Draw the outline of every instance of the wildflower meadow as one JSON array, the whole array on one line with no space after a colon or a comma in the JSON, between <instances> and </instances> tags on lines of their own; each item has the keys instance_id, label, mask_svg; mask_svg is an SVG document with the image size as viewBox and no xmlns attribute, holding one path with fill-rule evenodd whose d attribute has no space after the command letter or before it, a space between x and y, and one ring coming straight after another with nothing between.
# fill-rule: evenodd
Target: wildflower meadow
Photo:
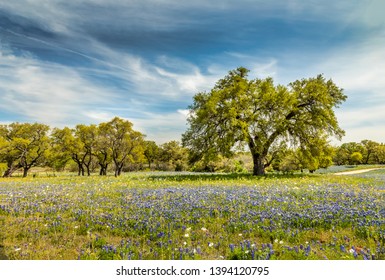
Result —
<instances>
[{"instance_id":1,"label":"wildflower meadow","mask_svg":"<svg viewBox=\"0 0 385 280\"><path fill-rule=\"evenodd\" d=\"M369 260L385 259L385 170L376 170L359 175L341 176L330 174L298 175L271 175L260 177L243 174L203 174L181 173L129 173L117 178L110 176L96 176L82 177L60 174L55 177L8 178L0 179L0 253L6 259L71 260L105 259L126 260L194 260L247 259L251 260L282 259L300 260L307 259L346 259Z\"/></svg>"}]
</instances>

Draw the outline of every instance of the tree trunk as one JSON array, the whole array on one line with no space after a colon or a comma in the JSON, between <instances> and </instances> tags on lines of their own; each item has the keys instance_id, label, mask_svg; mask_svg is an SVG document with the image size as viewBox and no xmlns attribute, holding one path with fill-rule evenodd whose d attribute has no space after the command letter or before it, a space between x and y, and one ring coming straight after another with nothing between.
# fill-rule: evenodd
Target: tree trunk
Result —
<instances>
[{"instance_id":1,"label":"tree trunk","mask_svg":"<svg viewBox=\"0 0 385 280\"><path fill-rule=\"evenodd\" d=\"M3 176L4 178L8 177L12 177L11 176L13 172L12 168L6 168L8 169L4 172Z\"/></svg>"},{"instance_id":2,"label":"tree trunk","mask_svg":"<svg viewBox=\"0 0 385 280\"><path fill-rule=\"evenodd\" d=\"M124 165L123 161L119 162L116 162L115 160L115 175L114 173L115 177L116 177L120 176Z\"/></svg>"},{"instance_id":3,"label":"tree trunk","mask_svg":"<svg viewBox=\"0 0 385 280\"><path fill-rule=\"evenodd\" d=\"M253 175L259 176L264 175L265 175L265 169L264 160L264 156L262 156L258 154L252 154L253 162Z\"/></svg>"},{"instance_id":4,"label":"tree trunk","mask_svg":"<svg viewBox=\"0 0 385 280\"><path fill-rule=\"evenodd\" d=\"M119 166L117 165L116 164L115 169L114 176L117 177L120 175L119 172Z\"/></svg>"},{"instance_id":5,"label":"tree trunk","mask_svg":"<svg viewBox=\"0 0 385 280\"><path fill-rule=\"evenodd\" d=\"M83 160L84 165L86 168L87 176L90 176L91 171L90 170L91 163L92 159L91 153L89 151L89 158L87 162L85 160L86 157L84 157L84 162Z\"/></svg>"},{"instance_id":6,"label":"tree trunk","mask_svg":"<svg viewBox=\"0 0 385 280\"><path fill-rule=\"evenodd\" d=\"M100 167L100 170L99 175L107 175L107 172L108 164L103 164L99 163Z\"/></svg>"},{"instance_id":7,"label":"tree trunk","mask_svg":"<svg viewBox=\"0 0 385 280\"><path fill-rule=\"evenodd\" d=\"M86 165L87 175L88 176L90 176L90 172L91 174L90 169L90 165Z\"/></svg>"},{"instance_id":8,"label":"tree trunk","mask_svg":"<svg viewBox=\"0 0 385 280\"><path fill-rule=\"evenodd\" d=\"M85 174L84 168L83 165L78 163L78 176L84 176Z\"/></svg>"},{"instance_id":9,"label":"tree trunk","mask_svg":"<svg viewBox=\"0 0 385 280\"><path fill-rule=\"evenodd\" d=\"M13 164L8 163L8 166L6 171L4 172L3 176L4 178L9 177L11 177L13 173L17 170L22 167L20 164L19 164L15 166L13 166Z\"/></svg>"},{"instance_id":10,"label":"tree trunk","mask_svg":"<svg viewBox=\"0 0 385 280\"><path fill-rule=\"evenodd\" d=\"M29 168L25 167L23 169L23 177L27 177Z\"/></svg>"}]
</instances>

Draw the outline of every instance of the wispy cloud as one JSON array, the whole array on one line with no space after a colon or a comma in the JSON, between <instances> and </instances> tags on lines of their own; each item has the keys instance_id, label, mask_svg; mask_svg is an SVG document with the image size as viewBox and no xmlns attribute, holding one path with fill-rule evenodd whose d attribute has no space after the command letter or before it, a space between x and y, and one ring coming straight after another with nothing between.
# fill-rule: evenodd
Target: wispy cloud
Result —
<instances>
[{"instance_id":1,"label":"wispy cloud","mask_svg":"<svg viewBox=\"0 0 385 280\"><path fill-rule=\"evenodd\" d=\"M359 43L351 47L345 47L332 52L325 62L316 67L324 72L328 76L332 78L339 86L343 88L348 99L341 109L338 114L340 122L347 132L344 141L359 141L369 136L378 141L384 141L385 137L385 132L383 122L385 115L384 107L385 101L385 81L383 78L385 75L385 50L383 47L385 44L385 37L381 38L373 38ZM365 134L370 130L371 134Z\"/></svg>"},{"instance_id":2,"label":"wispy cloud","mask_svg":"<svg viewBox=\"0 0 385 280\"><path fill-rule=\"evenodd\" d=\"M42 62L30 57L19 57L1 52L0 55L0 68L4 70L0 76L1 80L0 87L2 94L0 108L4 111L17 112L19 119L37 121L57 125L62 125L78 116L83 121L82 111L84 107L93 106L108 101L107 95L99 88L93 85L85 79L77 72L68 67L56 64Z\"/></svg>"},{"instance_id":3,"label":"wispy cloud","mask_svg":"<svg viewBox=\"0 0 385 280\"><path fill-rule=\"evenodd\" d=\"M134 124L134 128L139 130L143 132L150 139L154 139L158 144L162 144L171 140L181 141L181 136L185 131L187 127L186 124L186 112L183 110L176 110L175 112L158 114L153 113L149 112L137 118L129 118Z\"/></svg>"},{"instance_id":4,"label":"wispy cloud","mask_svg":"<svg viewBox=\"0 0 385 280\"><path fill-rule=\"evenodd\" d=\"M230 70L242 65L251 70L250 78L272 76L277 83L286 84L294 80L323 73L345 89L349 99L338 112L341 126L348 131L346 139L359 139L359 127L383 127L375 114L383 116L379 105L385 102L384 88L385 34L385 20L381 13L384 7L383 1L359 0L347 1L285 0L265 1L261 0L185 1L171 0L125 1L90 0L80 1L40 0L33 1L22 0L18 1L1 1L0 6L1 37L0 46L0 108L3 112L1 121L8 121L13 116L14 120L43 122L53 125L72 125L78 123L96 123L118 115L129 119L149 137L163 141L179 138L185 127L186 117L183 113L191 102L195 93L208 90Z\"/></svg>"},{"instance_id":5,"label":"wispy cloud","mask_svg":"<svg viewBox=\"0 0 385 280\"><path fill-rule=\"evenodd\" d=\"M116 115L127 117L147 134L161 140L170 140L180 134L185 128L186 119L174 108L182 100L187 104L192 95L198 91L207 89L212 86L217 77L202 74L197 66L182 60L165 57L159 57L157 61L152 64L142 58L121 52L114 51L97 42L93 42L93 51L99 58L93 62L103 67L98 70L93 68L73 67L40 60L30 55L16 56L7 48L3 48L1 55L0 68L8 70L1 73L0 79L4 81L0 85L0 89L3 93L1 106L2 110L12 112L17 112L19 119L25 121L29 120L43 122L55 126L73 125L77 123L91 123L106 121ZM116 87L106 86L95 81L99 77L108 77L119 80L120 84ZM154 107L163 107L164 113L154 113ZM150 131L157 131L157 134Z\"/></svg>"}]
</instances>

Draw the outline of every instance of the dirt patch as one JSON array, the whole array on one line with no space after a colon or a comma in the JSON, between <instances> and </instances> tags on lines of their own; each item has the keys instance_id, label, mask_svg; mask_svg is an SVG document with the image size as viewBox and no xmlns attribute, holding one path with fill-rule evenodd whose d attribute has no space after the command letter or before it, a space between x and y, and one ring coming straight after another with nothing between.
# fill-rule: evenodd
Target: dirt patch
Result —
<instances>
[{"instance_id":1,"label":"dirt patch","mask_svg":"<svg viewBox=\"0 0 385 280\"><path fill-rule=\"evenodd\" d=\"M369 169L363 169L359 170L347 171L342 172L334 173L334 175L351 175L363 173L368 172L374 170L383 169L381 168L371 168Z\"/></svg>"}]
</instances>

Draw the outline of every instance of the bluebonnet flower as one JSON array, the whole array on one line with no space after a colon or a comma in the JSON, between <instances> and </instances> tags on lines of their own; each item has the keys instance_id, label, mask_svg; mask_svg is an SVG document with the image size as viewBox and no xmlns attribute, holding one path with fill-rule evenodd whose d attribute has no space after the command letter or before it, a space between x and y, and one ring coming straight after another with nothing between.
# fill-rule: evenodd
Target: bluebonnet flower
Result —
<instances>
[{"instance_id":1,"label":"bluebonnet flower","mask_svg":"<svg viewBox=\"0 0 385 280\"><path fill-rule=\"evenodd\" d=\"M305 254L306 256L309 255L310 251L311 253L311 249L310 244L305 248L304 252L305 250Z\"/></svg>"},{"instance_id":2,"label":"bluebonnet flower","mask_svg":"<svg viewBox=\"0 0 385 280\"><path fill-rule=\"evenodd\" d=\"M235 247L235 245L234 244L230 244L229 247L232 253L234 251Z\"/></svg>"}]
</instances>

